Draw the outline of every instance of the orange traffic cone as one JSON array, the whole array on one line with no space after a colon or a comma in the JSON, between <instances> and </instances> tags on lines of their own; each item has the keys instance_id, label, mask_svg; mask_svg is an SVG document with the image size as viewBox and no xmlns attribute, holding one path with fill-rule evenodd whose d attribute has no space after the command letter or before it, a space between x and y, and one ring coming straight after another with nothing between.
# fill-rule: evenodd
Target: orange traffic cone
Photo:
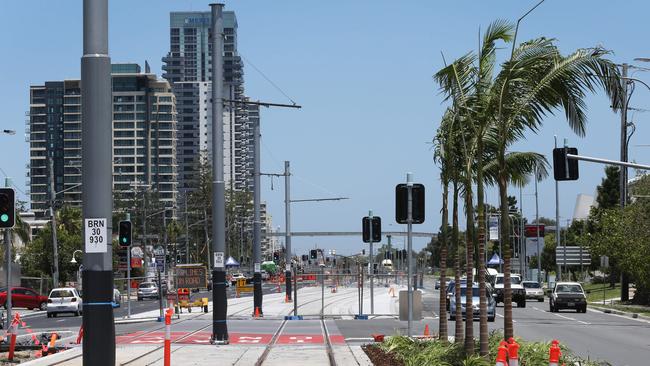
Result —
<instances>
[{"instance_id":1,"label":"orange traffic cone","mask_svg":"<svg viewBox=\"0 0 650 366\"><path fill-rule=\"evenodd\" d=\"M285 294L285 303L289 303L290 301L288 295L289 294Z\"/></svg>"},{"instance_id":2,"label":"orange traffic cone","mask_svg":"<svg viewBox=\"0 0 650 366\"><path fill-rule=\"evenodd\" d=\"M430 337L429 325L427 324L425 324L424 333L424 337Z\"/></svg>"},{"instance_id":3,"label":"orange traffic cone","mask_svg":"<svg viewBox=\"0 0 650 366\"><path fill-rule=\"evenodd\" d=\"M255 318L259 318L260 316L260 314L259 307L255 307L255 311L254 316Z\"/></svg>"}]
</instances>

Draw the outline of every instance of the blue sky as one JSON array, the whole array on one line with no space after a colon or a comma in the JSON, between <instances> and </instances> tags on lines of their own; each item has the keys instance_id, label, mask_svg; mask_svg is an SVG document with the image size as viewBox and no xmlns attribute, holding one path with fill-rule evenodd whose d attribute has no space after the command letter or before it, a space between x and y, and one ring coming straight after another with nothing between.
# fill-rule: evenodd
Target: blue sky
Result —
<instances>
[{"instance_id":1,"label":"blue sky","mask_svg":"<svg viewBox=\"0 0 650 366\"><path fill-rule=\"evenodd\" d=\"M239 25L239 52L304 107L300 110L262 109L262 172L282 172L284 160L290 160L294 174L291 191L295 199L340 196L351 197L348 201L324 203L297 203L292 206L292 224L294 231L360 231L361 219L371 209L382 218L384 230L400 231L406 228L394 223L394 187L410 171L427 189L427 221L414 228L419 231L438 231L441 194L437 168L432 164L431 140L443 111L442 99L431 77L442 65L441 51L449 61L477 47L478 32L498 17L514 21L537 1L329 1L280 0L272 1L226 1L226 9L236 11ZM19 131L15 136L0 135L0 168L24 191L29 149L22 135L28 103L29 85L68 78L78 78L82 43L82 1L20 0L0 4L0 32L5 35L0 60L0 99L2 106L1 128ZM612 60L631 63L637 57L650 57L646 24L650 5L643 1L630 1L615 11L606 0L547 1L522 22L518 36L521 41L542 35L555 38L564 52L599 44L613 51ZM149 62L160 75L161 59L169 49L169 11L208 10L208 0L110 0L110 52L113 62ZM569 145L577 146L581 154L615 159L619 153L619 117L613 113L602 94L588 98L590 121L585 139L574 136L560 117L549 117L538 135L530 135L515 148L551 154L553 135L569 139ZM577 193L593 193L603 174L603 166L584 163L580 166L581 180L560 184L560 214L563 220L571 217ZM293 247L299 254L316 245L342 253L357 253L365 247L359 238L293 238ZM630 144L630 158L647 164L650 147L634 146L650 143L649 113L629 113L637 128ZM246 92L254 99L287 103L287 99L246 63L245 68ZM284 229L283 182L276 180L272 191L270 178L264 177L262 194L276 225ZM554 184L550 178L540 184L540 215L554 217ZM631 106L650 109L649 92L639 84L631 101ZM533 187L524 188L524 215L534 216ZM497 204L496 191L488 190L488 202ZM650 83L650 75L639 71L634 76ZM415 249L424 246L425 240L414 240Z\"/></svg>"}]
</instances>

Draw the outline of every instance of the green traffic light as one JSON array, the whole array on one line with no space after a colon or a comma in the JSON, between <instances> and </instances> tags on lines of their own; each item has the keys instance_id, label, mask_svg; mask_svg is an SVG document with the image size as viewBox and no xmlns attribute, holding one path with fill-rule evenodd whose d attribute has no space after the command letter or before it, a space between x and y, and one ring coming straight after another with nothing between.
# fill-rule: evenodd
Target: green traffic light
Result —
<instances>
[{"instance_id":1,"label":"green traffic light","mask_svg":"<svg viewBox=\"0 0 650 366\"><path fill-rule=\"evenodd\" d=\"M127 238L125 237L123 237L122 240L123 243L126 243L127 242Z\"/></svg>"},{"instance_id":2,"label":"green traffic light","mask_svg":"<svg viewBox=\"0 0 650 366\"><path fill-rule=\"evenodd\" d=\"M2 214L1 216L0 214L0 221L4 222L8 222L9 218L10 217L6 214Z\"/></svg>"}]
</instances>

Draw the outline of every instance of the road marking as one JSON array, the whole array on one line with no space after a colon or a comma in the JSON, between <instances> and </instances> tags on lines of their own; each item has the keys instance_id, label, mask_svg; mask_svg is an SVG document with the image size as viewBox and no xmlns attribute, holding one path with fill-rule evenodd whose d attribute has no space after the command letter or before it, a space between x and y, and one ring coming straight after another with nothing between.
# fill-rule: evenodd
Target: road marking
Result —
<instances>
[{"instance_id":1,"label":"road marking","mask_svg":"<svg viewBox=\"0 0 650 366\"><path fill-rule=\"evenodd\" d=\"M591 308L590 311L598 312L602 314L613 316L629 320L631 320L648 324L650 324L650 321L645 319L637 318L633 318L629 316L622 315L611 313L605 313L604 311L597 309Z\"/></svg>"},{"instance_id":2,"label":"road marking","mask_svg":"<svg viewBox=\"0 0 650 366\"><path fill-rule=\"evenodd\" d=\"M501 317L499 318L504 318L504 316L498 313L496 313L496 316ZM513 319L513 321L512 319L513 323L517 323L517 321Z\"/></svg>"},{"instance_id":3,"label":"road marking","mask_svg":"<svg viewBox=\"0 0 650 366\"><path fill-rule=\"evenodd\" d=\"M552 314L561 318L574 321L587 325L591 325L591 323L586 322L582 321L569 317L554 313L552 313Z\"/></svg>"}]
</instances>

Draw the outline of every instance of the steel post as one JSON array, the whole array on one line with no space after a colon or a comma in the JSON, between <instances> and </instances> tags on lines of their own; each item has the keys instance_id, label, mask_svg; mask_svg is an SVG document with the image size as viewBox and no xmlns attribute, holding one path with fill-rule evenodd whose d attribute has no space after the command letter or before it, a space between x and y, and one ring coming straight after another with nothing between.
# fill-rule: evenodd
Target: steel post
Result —
<instances>
[{"instance_id":1,"label":"steel post","mask_svg":"<svg viewBox=\"0 0 650 366\"><path fill-rule=\"evenodd\" d=\"M538 194L538 176L537 167L535 167L535 175L534 179L535 185L535 200L536 222L537 228L536 226L537 236L536 234L537 242L536 248L537 250L537 269L538 271L537 280L540 284L542 283L541 278L541 251L540 244L539 221L539 217Z\"/></svg>"},{"instance_id":2,"label":"steel post","mask_svg":"<svg viewBox=\"0 0 650 366\"><path fill-rule=\"evenodd\" d=\"M84 231L86 226L85 221L90 219L105 220L105 231L108 242L103 252L87 252L90 243L84 241L83 269L83 328L85 332L83 340L83 364L96 366L115 365L115 330L113 309L111 305L113 294L112 252L110 242L112 227L112 91L110 58L108 54L108 0L83 0L83 55L81 59L82 109L83 120L82 125L82 178L83 190L82 194Z\"/></svg>"},{"instance_id":3,"label":"steel post","mask_svg":"<svg viewBox=\"0 0 650 366\"><path fill-rule=\"evenodd\" d=\"M290 161L284 161L285 195L285 247L286 251L285 256L285 263L287 264L286 268L289 269L289 265L291 264L291 253L292 249L291 242L291 225L290 208L291 204L290 197ZM285 271L286 295L291 300L291 270Z\"/></svg>"},{"instance_id":4,"label":"steel post","mask_svg":"<svg viewBox=\"0 0 650 366\"><path fill-rule=\"evenodd\" d=\"M50 185L50 206L51 222L53 246L52 245L53 253L53 287L58 287L59 281L59 276L58 245L57 234L56 213L55 209L56 189L54 181L54 170L53 166L54 156L49 159Z\"/></svg>"},{"instance_id":5,"label":"steel post","mask_svg":"<svg viewBox=\"0 0 650 366\"><path fill-rule=\"evenodd\" d=\"M373 235L372 226L373 214L371 209L369 212L369 268L368 273L370 288L370 315L374 314L374 264L373 241Z\"/></svg>"},{"instance_id":6,"label":"steel post","mask_svg":"<svg viewBox=\"0 0 650 366\"><path fill-rule=\"evenodd\" d=\"M255 119L253 128L254 156L254 170L253 199L254 203L253 232L253 261L254 265L253 284L253 298L254 302L253 311L253 315L258 309L261 316L263 313L263 299L261 273L261 194L260 171L260 162L261 158L260 149L260 126L259 119ZM289 267L288 278L285 278L290 290L290 280L291 275ZM289 290L286 295L290 298L292 297ZM287 250L287 254L290 259L290 254ZM287 266L291 263L287 261Z\"/></svg>"},{"instance_id":7,"label":"steel post","mask_svg":"<svg viewBox=\"0 0 650 366\"><path fill-rule=\"evenodd\" d=\"M213 249L216 257L218 253L223 259L225 252L225 195L224 172L224 141L223 116L223 4L210 4L211 9L212 45L212 146L212 169L213 173L212 192L212 201L213 223L212 227ZM213 315L212 342L222 344L228 343L227 316L227 302L225 268L224 263L214 263L212 274Z\"/></svg>"},{"instance_id":8,"label":"steel post","mask_svg":"<svg viewBox=\"0 0 650 366\"><path fill-rule=\"evenodd\" d=\"M627 86L628 82L627 77L629 65L624 63L622 66L622 84L623 91L622 96L621 117L620 130L621 128L620 145L620 160L623 162L627 162L628 158L628 136L627 129L628 125L627 116L628 106L629 102L628 97L628 90ZM627 166L620 166L619 177L619 197L621 209L626 206L627 194ZM621 301L629 301L629 282L628 275L622 271L621 276Z\"/></svg>"},{"instance_id":9,"label":"steel post","mask_svg":"<svg viewBox=\"0 0 650 366\"><path fill-rule=\"evenodd\" d=\"M5 255L5 277L8 290L11 286L11 262L12 229L4 229ZM7 291L6 308L6 328L4 329L9 329L12 321L12 291Z\"/></svg>"},{"instance_id":10,"label":"steel post","mask_svg":"<svg viewBox=\"0 0 650 366\"><path fill-rule=\"evenodd\" d=\"M559 187L557 179L555 182L555 192L556 224L555 237L556 235L556 248L560 248L560 233L559 210ZM557 261L557 268L556 283L562 279L562 268L560 262L561 261ZM555 149L557 147L557 136L554 136Z\"/></svg>"},{"instance_id":11,"label":"steel post","mask_svg":"<svg viewBox=\"0 0 650 366\"><path fill-rule=\"evenodd\" d=\"M407 186L408 194L407 217L407 260L408 272L407 276L408 292L407 300L408 308L408 336L411 337L412 335L413 301L413 288L411 280L413 274L412 257L412 223L413 219L412 204L412 189L413 185L411 173L407 173Z\"/></svg>"}]
</instances>

